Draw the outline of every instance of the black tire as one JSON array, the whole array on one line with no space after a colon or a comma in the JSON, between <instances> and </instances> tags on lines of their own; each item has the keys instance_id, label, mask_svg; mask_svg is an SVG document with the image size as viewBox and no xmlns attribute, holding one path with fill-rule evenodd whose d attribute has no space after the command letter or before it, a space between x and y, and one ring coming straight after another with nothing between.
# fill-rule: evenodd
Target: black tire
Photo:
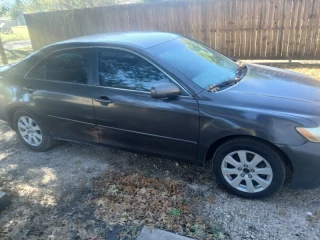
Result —
<instances>
[{"instance_id":1,"label":"black tire","mask_svg":"<svg viewBox=\"0 0 320 240\"><path fill-rule=\"evenodd\" d=\"M213 157L213 169L218 181L232 193L240 197L247 198L264 198L272 195L278 191L283 185L286 175L284 162L277 149L266 143L261 140L243 137L239 137L228 141L224 143L218 148ZM232 160L235 159L240 163L240 156L237 151L246 151L245 155L248 159L248 163L250 164L249 157L260 156L264 159L259 163L266 169L272 169L272 173L270 176L257 174L258 168L250 169L250 166L242 169L242 165L235 167L224 161L225 157L232 153ZM232 174L224 176L222 172L222 163L228 169L234 169L238 172L242 170L241 174ZM269 182L269 185L265 189L254 179L261 180L257 178L260 177L266 178ZM231 185L226 179L227 177L230 182L234 180L240 176L242 179L237 188ZM254 185L254 191L260 191L256 192L248 191L248 179ZM258 154L254 156L252 153ZM256 169L256 173L254 173L255 169Z\"/></svg>"},{"instance_id":2,"label":"black tire","mask_svg":"<svg viewBox=\"0 0 320 240\"><path fill-rule=\"evenodd\" d=\"M56 142L55 141L52 137L49 132L46 128L43 122L38 116L30 111L22 109L18 109L14 114L13 119L13 125L16 132L18 136L21 141L25 146L33 151L42 152L44 152L48 150L54 146ZM33 146L28 143L22 136L19 130L18 123L18 122L21 117L28 117L32 119L37 124L40 129L40 130L42 137L41 143L37 146Z\"/></svg>"}]
</instances>

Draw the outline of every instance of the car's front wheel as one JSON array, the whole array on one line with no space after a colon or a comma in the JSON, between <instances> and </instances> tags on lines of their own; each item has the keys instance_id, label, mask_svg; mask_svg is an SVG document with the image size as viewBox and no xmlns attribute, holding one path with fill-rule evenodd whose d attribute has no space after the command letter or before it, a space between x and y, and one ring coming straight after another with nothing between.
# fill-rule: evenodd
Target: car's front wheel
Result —
<instances>
[{"instance_id":1,"label":"car's front wheel","mask_svg":"<svg viewBox=\"0 0 320 240\"><path fill-rule=\"evenodd\" d=\"M221 183L234 194L241 197L252 198L261 198L270 196L279 190L283 184L285 177L285 167L282 158L278 151L265 142L249 138L237 138L226 142L218 148L213 158L213 168L218 181Z\"/></svg>"},{"instance_id":2,"label":"car's front wheel","mask_svg":"<svg viewBox=\"0 0 320 240\"><path fill-rule=\"evenodd\" d=\"M49 133L40 119L34 114L26 110L20 109L15 112L13 119L15 129L20 139L24 144L25 146L34 151L42 152L47 150L53 146L55 142Z\"/></svg>"}]
</instances>

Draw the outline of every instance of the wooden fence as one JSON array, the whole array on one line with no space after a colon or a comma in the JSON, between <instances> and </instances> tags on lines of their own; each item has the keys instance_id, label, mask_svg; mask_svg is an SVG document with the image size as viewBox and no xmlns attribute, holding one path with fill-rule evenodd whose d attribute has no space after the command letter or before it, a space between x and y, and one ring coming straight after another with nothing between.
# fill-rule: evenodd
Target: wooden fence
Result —
<instances>
[{"instance_id":1,"label":"wooden fence","mask_svg":"<svg viewBox=\"0 0 320 240\"><path fill-rule=\"evenodd\" d=\"M125 5L73 10L30 14L25 15L33 48L38 49L48 44L67 39L85 35L106 32L131 31L162 31L178 33L195 39L231 57L243 59L320 59L320 0L210 0L205 1L177 2L160 2L144 4Z\"/></svg>"}]
</instances>

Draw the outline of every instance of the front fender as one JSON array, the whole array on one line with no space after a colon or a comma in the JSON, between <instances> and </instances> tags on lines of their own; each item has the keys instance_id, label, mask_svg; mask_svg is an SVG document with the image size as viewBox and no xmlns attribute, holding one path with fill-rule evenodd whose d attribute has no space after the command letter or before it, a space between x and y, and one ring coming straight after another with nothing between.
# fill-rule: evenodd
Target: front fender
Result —
<instances>
[{"instance_id":1,"label":"front fender","mask_svg":"<svg viewBox=\"0 0 320 240\"><path fill-rule=\"evenodd\" d=\"M208 150L211 145L224 138L234 136L250 136L259 138L274 144L297 146L304 144L306 141L303 137L296 132L295 127L300 126L307 126L314 127L317 125L306 119L280 113L246 109L229 108L217 107L211 105L210 107L200 107L200 131L199 140L198 161L204 161Z\"/></svg>"}]
</instances>

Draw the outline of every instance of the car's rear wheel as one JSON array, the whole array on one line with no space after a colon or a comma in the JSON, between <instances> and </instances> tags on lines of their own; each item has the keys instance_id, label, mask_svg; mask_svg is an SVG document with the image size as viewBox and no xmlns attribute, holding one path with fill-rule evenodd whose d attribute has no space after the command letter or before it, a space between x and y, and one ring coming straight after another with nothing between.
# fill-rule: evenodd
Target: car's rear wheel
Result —
<instances>
[{"instance_id":1,"label":"car's rear wheel","mask_svg":"<svg viewBox=\"0 0 320 240\"><path fill-rule=\"evenodd\" d=\"M236 138L222 144L217 150L213 158L213 168L218 181L222 184L234 194L241 197L250 198L261 198L270 196L279 190L283 184L285 177L285 168L282 157L277 150L265 142L249 138Z\"/></svg>"},{"instance_id":2,"label":"car's rear wheel","mask_svg":"<svg viewBox=\"0 0 320 240\"><path fill-rule=\"evenodd\" d=\"M49 149L53 146L55 142L49 133L40 119L34 114L26 110L20 109L15 112L13 119L15 129L20 139L24 144L25 146L34 151L41 151L39 152L45 151Z\"/></svg>"}]
</instances>

